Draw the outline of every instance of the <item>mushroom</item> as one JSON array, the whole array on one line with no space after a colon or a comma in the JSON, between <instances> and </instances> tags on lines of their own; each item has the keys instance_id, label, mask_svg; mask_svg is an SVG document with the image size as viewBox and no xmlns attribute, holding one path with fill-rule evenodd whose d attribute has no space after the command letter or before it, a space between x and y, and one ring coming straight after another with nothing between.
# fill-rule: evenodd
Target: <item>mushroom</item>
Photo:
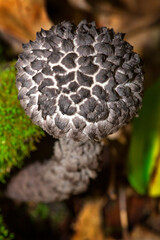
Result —
<instances>
[{"instance_id":1,"label":"mushroom","mask_svg":"<svg viewBox=\"0 0 160 240\"><path fill-rule=\"evenodd\" d=\"M60 142L55 144L55 155L49 161L42 164L35 163L20 172L10 183L7 192L8 196L25 200L31 200L32 196L34 201L47 201L60 200L64 199L73 193L78 193L85 189L89 182L89 177L95 177L95 171L98 166L97 156L101 154L102 146L100 140L108 135L113 133L126 124L137 114L142 102L143 80L144 80L141 61L138 55L133 52L133 47L127 42L123 40L124 34L120 33L116 33L112 30L105 27L97 28L94 22L88 23L84 20L77 26L69 22L64 22L52 27L47 31L42 29L36 36L36 40L23 45L24 52L20 54L16 65L18 72L17 74L16 85L19 91L18 98L26 113L36 125L38 125L55 138L59 138ZM71 152L70 147L73 147Z\"/></svg>"}]
</instances>

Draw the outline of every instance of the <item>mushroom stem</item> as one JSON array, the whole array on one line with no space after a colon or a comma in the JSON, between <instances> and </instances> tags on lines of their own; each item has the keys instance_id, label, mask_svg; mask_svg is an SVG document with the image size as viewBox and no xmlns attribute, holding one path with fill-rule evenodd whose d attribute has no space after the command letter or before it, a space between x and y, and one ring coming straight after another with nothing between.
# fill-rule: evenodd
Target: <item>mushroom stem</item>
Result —
<instances>
[{"instance_id":1,"label":"mushroom stem","mask_svg":"<svg viewBox=\"0 0 160 240\"><path fill-rule=\"evenodd\" d=\"M102 145L103 144L91 141L83 142L75 142L74 140L66 139L60 139L60 141L57 141L54 147L55 154L49 160L42 163L36 162L26 167L17 174L11 181L8 185L7 192L6 191L7 196L13 199L24 201L47 202L58 201L66 199L72 194L77 194L82 192L86 190L88 186L90 178L96 178L96 171L99 165L99 156L102 150Z\"/></svg>"}]
</instances>

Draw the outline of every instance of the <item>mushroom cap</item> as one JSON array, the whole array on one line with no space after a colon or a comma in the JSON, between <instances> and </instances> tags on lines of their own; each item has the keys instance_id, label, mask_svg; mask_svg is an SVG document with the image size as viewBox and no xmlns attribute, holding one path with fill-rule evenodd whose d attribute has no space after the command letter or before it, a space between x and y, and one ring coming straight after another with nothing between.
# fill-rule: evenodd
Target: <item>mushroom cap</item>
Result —
<instances>
[{"instance_id":1,"label":"mushroom cap","mask_svg":"<svg viewBox=\"0 0 160 240\"><path fill-rule=\"evenodd\" d=\"M37 125L56 138L63 137L68 137L77 140L100 139L116 131L136 115L138 110L141 106L143 85L143 78L142 64L138 55L132 51L133 47L127 42L123 40L124 34L120 33L116 33L112 30L105 27L97 28L94 22L88 23L84 20L77 26L69 22L64 22L52 27L47 31L42 29L36 36L36 40L23 45L24 51L19 56L16 66L18 71L17 75L16 84L19 92L18 97L26 113L32 120Z\"/></svg>"}]
</instances>

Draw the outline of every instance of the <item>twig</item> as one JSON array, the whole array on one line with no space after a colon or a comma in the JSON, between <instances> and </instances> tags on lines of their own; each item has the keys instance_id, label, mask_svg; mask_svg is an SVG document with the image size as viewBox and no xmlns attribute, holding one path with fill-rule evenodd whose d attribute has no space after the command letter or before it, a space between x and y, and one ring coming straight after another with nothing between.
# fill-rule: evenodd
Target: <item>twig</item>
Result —
<instances>
[{"instance_id":1,"label":"twig","mask_svg":"<svg viewBox=\"0 0 160 240\"><path fill-rule=\"evenodd\" d=\"M125 187L124 187L120 185L119 190L119 201L120 215L120 219L122 230L123 240L129 240L128 227L128 219L127 210L126 195Z\"/></svg>"}]
</instances>

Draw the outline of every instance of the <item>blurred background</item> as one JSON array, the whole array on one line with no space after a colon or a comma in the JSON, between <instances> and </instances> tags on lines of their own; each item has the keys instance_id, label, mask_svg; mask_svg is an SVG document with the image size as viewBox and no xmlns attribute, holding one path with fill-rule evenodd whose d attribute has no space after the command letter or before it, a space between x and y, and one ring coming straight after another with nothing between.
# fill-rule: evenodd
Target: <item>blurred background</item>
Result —
<instances>
[{"instance_id":1,"label":"blurred background","mask_svg":"<svg viewBox=\"0 0 160 240\"><path fill-rule=\"evenodd\" d=\"M143 0L27 0L0 0L0 240L6 239L27 240L69 240L111 240L115 239L134 240L144 239L149 240L160 239L160 0L149 1ZM105 144L102 169L96 180L92 181L87 191L80 195L71 197L66 201L47 204L30 202L26 203L17 202L6 198L4 192L8 182L21 168L34 161L43 161L52 155L52 147L55 140L33 124L21 108L17 98L17 90L15 86L16 71L14 66L18 55L22 50L21 44L35 39L36 32L43 28L47 30L53 25L65 20L69 20L77 24L84 19L91 21L95 20L98 27L105 26L119 32L126 33L125 39L134 47L134 51L139 53L144 63L144 70L145 74L143 106L139 113L139 117L134 120L115 134L104 140Z\"/></svg>"}]
</instances>

